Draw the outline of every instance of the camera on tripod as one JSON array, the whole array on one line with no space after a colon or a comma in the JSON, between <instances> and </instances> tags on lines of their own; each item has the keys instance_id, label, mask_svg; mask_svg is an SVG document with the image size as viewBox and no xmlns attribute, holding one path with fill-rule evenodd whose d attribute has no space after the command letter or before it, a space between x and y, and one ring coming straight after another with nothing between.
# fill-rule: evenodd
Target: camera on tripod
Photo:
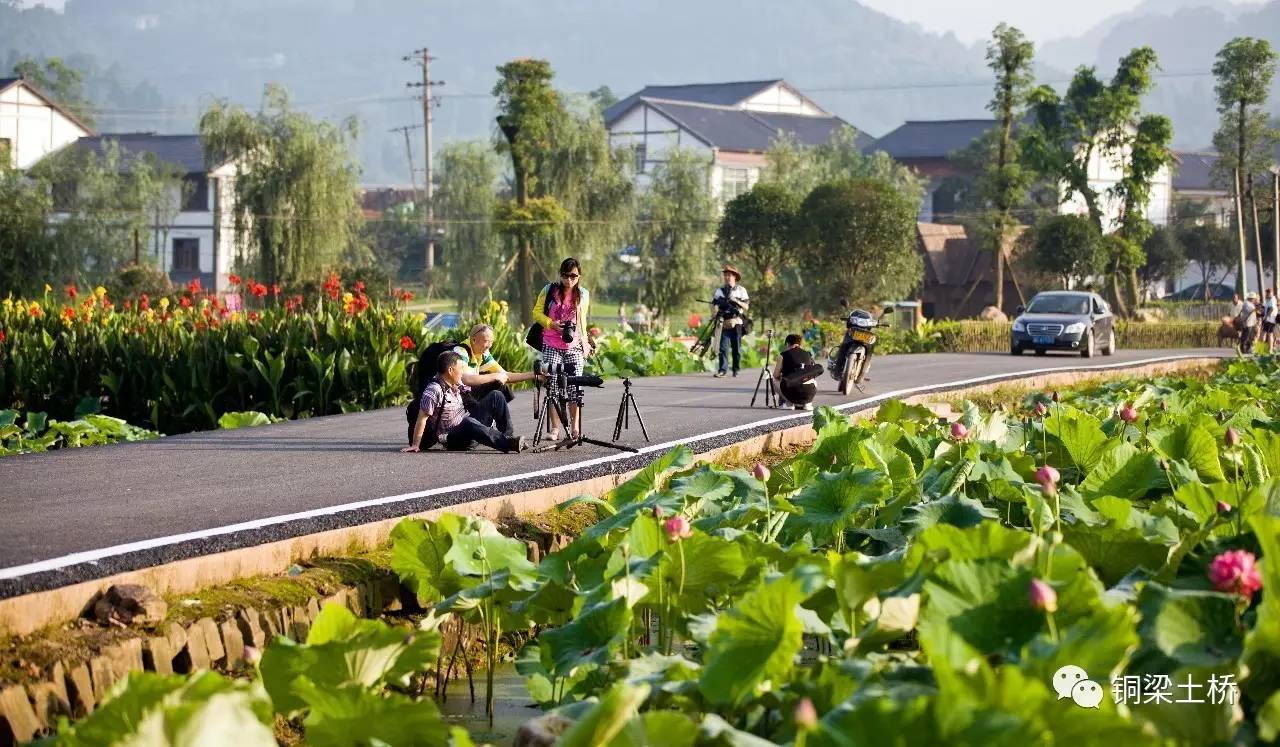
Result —
<instances>
[{"instance_id":1,"label":"camera on tripod","mask_svg":"<svg viewBox=\"0 0 1280 747\"><path fill-rule=\"evenodd\" d=\"M546 377L548 393L553 393L569 400L569 387L578 388L585 387L600 388L604 386L604 381L601 377L568 375L563 363L557 362L545 364L539 359L534 361L533 368L533 374ZM575 400L581 400L580 392L575 392ZM535 379L541 387L541 379Z\"/></svg>"},{"instance_id":2,"label":"camera on tripod","mask_svg":"<svg viewBox=\"0 0 1280 747\"><path fill-rule=\"evenodd\" d=\"M714 299L713 303L717 306L717 312L721 318L726 320L734 318L741 314L741 308L730 298L724 296Z\"/></svg>"}]
</instances>

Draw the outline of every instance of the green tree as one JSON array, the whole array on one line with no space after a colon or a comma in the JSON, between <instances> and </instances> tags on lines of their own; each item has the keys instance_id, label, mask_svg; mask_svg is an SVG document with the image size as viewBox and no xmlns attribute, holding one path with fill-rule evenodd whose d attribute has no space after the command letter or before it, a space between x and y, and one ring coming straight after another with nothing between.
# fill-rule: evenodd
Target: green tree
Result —
<instances>
[{"instance_id":1,"label":"green tree","mask_svg":"<svg viewBox=\"0 0 1280 747\"><path fill-rule=\"evenodd\" d=\"M491 92L498 100L498 123L502 138L495 142L498 152L510 155L514 177L514 206L505 213L508 218L529 215L528 202L537 187L536 168L539 158L552 147L554 123L562 111L559 93L551 85L553 74L548 61L525 58L509 62L497 68L500 77ZM521 320L526 325L532 322L534 253L533 238L539 231L504 221L500 229L516 243L516 281Z\"/></svg>"},{"instance_id":2,"label":"green tree","mask_svg":"<svg viewBox=\"0 0 1280 747\"><path fill-rule=\"evenodd\" d=\"M710 242L716 215L716 204L710 192L710 162L696 152L673 148L667 152L665 161L654 170L648 191L644 198L645 231L642 261L645 273L644 300L654 310L656 317L663 317L689 305L699 292L705 293L710 279Z\"/></svg>"},{"instance_id":3,"label":"green tree","mask_svg":"<svg viewBox=\"0 0 1280 747\"><path fill-rule=\"evenodd\" d=\"M987 206L979 220L983 225L982 233L989 238L995 268L994 307L1004 309L1004 273L1009 247L1018 224L1013 211L1025 202L1033 173L1021 165L1019 141L1015 138L1014 125L1026 107L1033 80L1032 65L1034 46L1019 30L1002 23L996 27L987 49L986 59L995 76L995 92L987 107L997 118L993 156L977 181L978 192Z\"/></svg>"},{"instance_id":4,"label":"green tree","mask_svg":"<svg viewBox=\"0 0 1280 747\"><path fill-rule=\"evenodd\" d=\"M1041 271L1061 278L1064 284L1069 287L1075 282L1102 271L1107 261L1105 239L1095 222L1086 215L1054 215L1044 219L1030 232L1033 243L1033 264Z\"/></svg>"},{"instance_id":5,"label":"green tree","mask_svg":"<svg viewBox=\"0 0 1280 747\"><path fill-rule=\"evenodd\" d=\"M497 204L496 188L500 165L497 156L487 144L477 141L454 143L446 146L436 155L440 182L435 192L435 216L445 229L444 245L450 290L456 297L459 311L472 311L502 282L502 265L499 238L490 219Z\"/></svg>"},{"instance_id":6,"label":"green tree","mask_svg":"<svg viewBox=\"0 0 1280 747\"><path fill-rule=\"evenodd\" d=\"M602 85L587 94L591 101L601 110L606 109L620 100L608 85Z\"/></svg>"},{"instance_id":7,"label":"green tree","mask_svg":"<svg viewBox=\"0 0 1280 747\"><path fill-rule=\"evenodd\" d=\"M1254 215L1257 211L1254 190L1254 175L1266 174L1274 162L1272 148L1277 140L1277 131L1270 126L1266 103L1275 74L1278 55L1267 40L1239 36L1227 43L1217 54L1213 69L1220 124L1212 139L1217 152L1229 156L1218 160L1216 177L1228 185L1232 196L1242 184L1245 191L1240 197L1242 202L1247 202ZM1255 225L1255 245L1258 289L1264 287L1261 241ZM1239 277L1243 279L1245 271L1245 254L1242 246L1239 258ZM1238 217L1245 222L1249 222L1245 216Z\"/></svg>"},{"instance_id":8,"label":"green tree","mask_svg":"<svg viewBox=\"0 0 1280 747\"><path fill-rule=\"evenodd\" d=\"M924 181L909 168L899 163L883 152L863 153L856 141L857 131L851 127L842 127L834 133L827 143L811 147L801 146L792 135L787 134L774 139L766 153L767 167L761 174L760 182L779 186L791 193L798 200L802 200L819 185L840 180L866 177L884 181L918 205L924 196Z\"/></svg>"},{"instance_id":9,"label":"green tree","mask_svg":"<svg viewBox=\"0 0 1280 747\"><path fill-rule=\"evenodd\" d=\"M1142 282L1149 288L1159 282L1175 280L1181 275L1188 262L1185 250L1178 238L1176 229L1169 226L1161 226L1154 229L1143 244L1145 261L1141 274Z\"/></svg>"},{"instance_id":10,"label":"green tree","mask_svg":"<svg viewBox=\"0 0 1280 747\"><path fill-rule=\"evenodd\" d=\"M726 205L717 230L716 244L726 256L749 267L759 284L753 291L753 304L762 318L775 319L781 309L778 288L778 274L794 265L795 252L792 245L799 202L794 195L776 184L758 183L751 190L736 197Z\"/></svg>"},{"instance_id":11,"label":"green tree","mask_svg":"<svg viewBox=\"0 0 1280 747\"><path fill-rule=\"evenodd\" d=\"M1229 230L1218 225L1210 215L1208 203L1203 201L1175 202L1172 226L1178 243L1182 248L1188 262L1197 267L1204 286L1205 300L1210 298L1210 284L1219 283L1237 260L1235 243Z\"/></svg>"},{"instance_id":12,"label":"green tree","mask_svg":"<svg viewBox=\"0 0 1280 747\"><path fill-rule=\"evenodd\" d=\"M92 126L95 119L95 108L86 93L84 74L81 70L67 63L61 57L50 57L41 62L30 56L18 61L13 67L13 74L26 80L50 96L58 104L74 114L79 119Z\"/></svg>"},{"instance_id":13,"label":"green tree","mask_svg":"<svg viewBox=\"0 0 1280 747\"><path fill-rule=\"evenodd\" d=\"M1108 259L1106 271L1112 280L1113 297L1122 315L1136 302L1136 272L1141 261L1140 246L1150 228L1142 214L1156 173L1170 161L1169 144L1173 130L1166 116L1141 114L1141 97L1153 88L1152 74L1157 68L1156 54L1150 47L1140 47L1123 57L1110 83L1101 82L1094 67L1079 67L1062 97L1049 86L1041 86L1031 93L1037 125L1026 134L1024 150L1033 166L1048 177L1058 180L1065 189L1060 197L1065 200L1077 194L1084 201L1088 216L1100 234L1116 230L1124 241L1106 243L1114 252ZM1095 155L1111 160L1124 176L1112 190L1102 191L1091 182L1091 166ZM1119 216L1113 221L1106 219L1103 203L1109 199L1119 202Z\"/></svg>"},{"instance_id":14,"label":"green tree","mask_svg":"<svg viewBox=\"0 0 1280 747\"><path fill-rule=\"evenodd\" d=\"M38 293L46 281L70 276L76 267L67 265L50 240L47 228L52 205L49 191L27 178L20 172L10 167L7 160L0 158L0 295Z\"/></svg>"},{"instance_id":15,"label":"green tree","mask_svg":"<svg viewBox=\"0 0 1280 747\"><path fill-rule=\"evenodd\" d=\"M828 309L836 308L841 297L860 304L872 304L888 299L906 296L918 287L922 274L922 262L915 247L916 233L915 220L919 203L880 178L861 177L819 185L802 201L796 221L796 237L801 265L816 284L812 296Z\"/></svg>"},{"instance_id":16,"label":"green tree","mask_svg":"<svg viewBox=\"0 0 1280 747\"><path fill-rule=\"evenodd\" d=\"M350 150L358 132L353 118L336 125L317 120L292 108L285 88L270 84L265 91L263 107L256 115L228 102L217 102L202 115L198 126L206 146L206 162L212 164L235 160L241 168L235 182L235 231L245 249L238 261L245 272L255 272L261 282L289 284L315 278L352 248L361 226L356 201L358 170Z\"/></svg>"}]
</instances>

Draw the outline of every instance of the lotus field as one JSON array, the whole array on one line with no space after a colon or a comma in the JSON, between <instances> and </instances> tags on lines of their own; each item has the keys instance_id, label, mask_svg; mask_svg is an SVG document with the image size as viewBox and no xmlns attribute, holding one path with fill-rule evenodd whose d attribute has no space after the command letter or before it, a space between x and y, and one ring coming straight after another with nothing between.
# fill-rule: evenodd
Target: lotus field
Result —
<instances>
[{"instance_id":1,"label":"lotus field","mask_svg":"<svg viewBox=\"0 0 1280 747\"><path fill-rule=\"evenodd\" d=\"M854 423L829 409L817 412L818 438L809 450L754 472L695 464L688 450L672 450L604 497L576 499L594 506L599 520L569 544L533 565L522 542L504 537L487 521L447 515L435 521L405 520L393 532L392 566L426 611L412 630L327 607L304 643L278 638L261 656L258 681L236 685L210 673L189 681L139 675L112 702L60 737L74 745L107 728L191 734L235 723L245 745L271 742L274 712L316 744L470 744L465 731L444 726L427 686L457 651L440 651L440 622L455 614L472 625L492 668L511 649L531 700L552 713L541 718L563 745L808 745L1248 744L1274 739L1280 726L1280 583L1280 432L1275 360L1234 361L1209 378L1126 380L1083 392L1037 393L1011 407L985 412L967 404L956 422L940 422L928 409L889 401L872 421Z\"/></svg>"}]
</instances>

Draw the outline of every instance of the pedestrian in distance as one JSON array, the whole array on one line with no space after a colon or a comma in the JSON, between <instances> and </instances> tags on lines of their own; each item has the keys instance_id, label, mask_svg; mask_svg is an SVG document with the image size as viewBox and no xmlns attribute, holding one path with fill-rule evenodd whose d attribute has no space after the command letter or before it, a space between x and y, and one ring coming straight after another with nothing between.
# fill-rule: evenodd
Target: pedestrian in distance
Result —
<instances>
[{"instance_id":1,"label":"pedestrian in distance","mask_svg":"<svg viewBox=\"0 0 1280 747\"><path fill-rule=\"evenodd\" d=\"M722 269L723 286L716 290L711 300L712 312L720 317L722 324L719 351L718 369L715 377L720 378L726 377L731 361L733 377L739 376L741 354L740 349L746 312L749 308L749 295L745 287L741 285L742 275L732 264L725 264Z\"/></svg>"}]
</instances>

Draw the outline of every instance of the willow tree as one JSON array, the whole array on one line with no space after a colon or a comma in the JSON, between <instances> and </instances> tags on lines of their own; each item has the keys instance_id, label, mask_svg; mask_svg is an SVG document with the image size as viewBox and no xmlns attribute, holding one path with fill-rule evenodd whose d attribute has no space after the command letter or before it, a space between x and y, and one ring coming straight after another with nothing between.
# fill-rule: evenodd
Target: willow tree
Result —
<instances>
[{"instance_id":1,"label":"willow tree","mask_svg":"<svg viewBox=\"0 0 1280 747\"><path fill-rule=\"evenodd\" d=\"M711 260L710 242L715 222L716 206L710 191L710 161L699 153L684 149L673 148L665 152L665 159L654 170L644 202L644 244L642 260L645 276L643 298L659 318L689 306L700 293L707 293Z\"/></svg>"},{"instance_id":2,"label":"willow tree","mask_svg":"<svg viewBox=\"0 0 1280 747\"><path fill-rule=\"evenodd\" d=\"M262 110L255 114L226 102L217 102L202 115L198 129L204 141L206 161L210 166L234 160L240 169L234 183L235 207L235 231L242 247L237 262L244 272L253 272L262 283L294 284L315 279L340 259L358 237L361 219L357 204L358 169L351 150L357 134L354 117L335 125L320 121L291 108L289 96L285 88L271 84L266 88Z\"/></svg>"},{"instance_id":3,"label":"willow tree","mask_svg":"<svg viewBox=\"0 0 1280 747\"><path fill-rule=\"evenodd\" d=\"M498 269L501 265L499 238L491 219L497 204L496 188L499 172L498 158L487 144L481 141L452 143L441 149L436 158L440 182L434 193L436 219L445 226L445 245L450 288L455 295L459 311L473 311L501 281Z\"/></svg>"},{"instance_id":4,"label":"willow tree","mask_svg":"<svg viewBox=\"0 0 1280 747\"><path fill-rule=\"evenodd\" d=\"M1137 300L1137 270L1143 262L1141 247L1151 229L1143 214L1155 175L1169 163L1172 125L1166 116L1141 114L1141 97L1152 89L1157 60L1151 47L1140 47L1123 57L1110 83L1101 82L1094 67L1080 67L1062 96L1048 86L1041 86L1030 94L1037 123L1026 135L1024 152L1037 170L1065 187L1060 197L1064 201L1077 194L1084 203L1087 215L1101 234L1116 232L1118 240L1106 242L1109 253L1107 268L1118 309L1125 316ZM1110 189L1101 189L1092 181L1091 170L1095 156L1108 160L1123 174L1121 181ZM1111 219L1106 215L1108 204L1118 204L1118 215Z\"/></svg>"},{"instance_id":5,"label":"willow tree","mask_svg":"<svg viewBox=\"0 0 1280 747\"><path fill-rule=\"evenodd\" d=\"M539 157L551 148L554 122L561 112L560 96L551 85L553 74L549 63L544 60L524 58L509 62L497 68L500 77L491 92L499 100L497 121L501 137L494 140L498 152L510 155L514 180L514 204L502 209L505 219L499 229L516 243L516 282L522 323L531 324L533 300L534 237L548 233L535 226L521 226L512 221L530 214L528 203L538 185L536 167Z\"/></svg>"}]
</instances>

